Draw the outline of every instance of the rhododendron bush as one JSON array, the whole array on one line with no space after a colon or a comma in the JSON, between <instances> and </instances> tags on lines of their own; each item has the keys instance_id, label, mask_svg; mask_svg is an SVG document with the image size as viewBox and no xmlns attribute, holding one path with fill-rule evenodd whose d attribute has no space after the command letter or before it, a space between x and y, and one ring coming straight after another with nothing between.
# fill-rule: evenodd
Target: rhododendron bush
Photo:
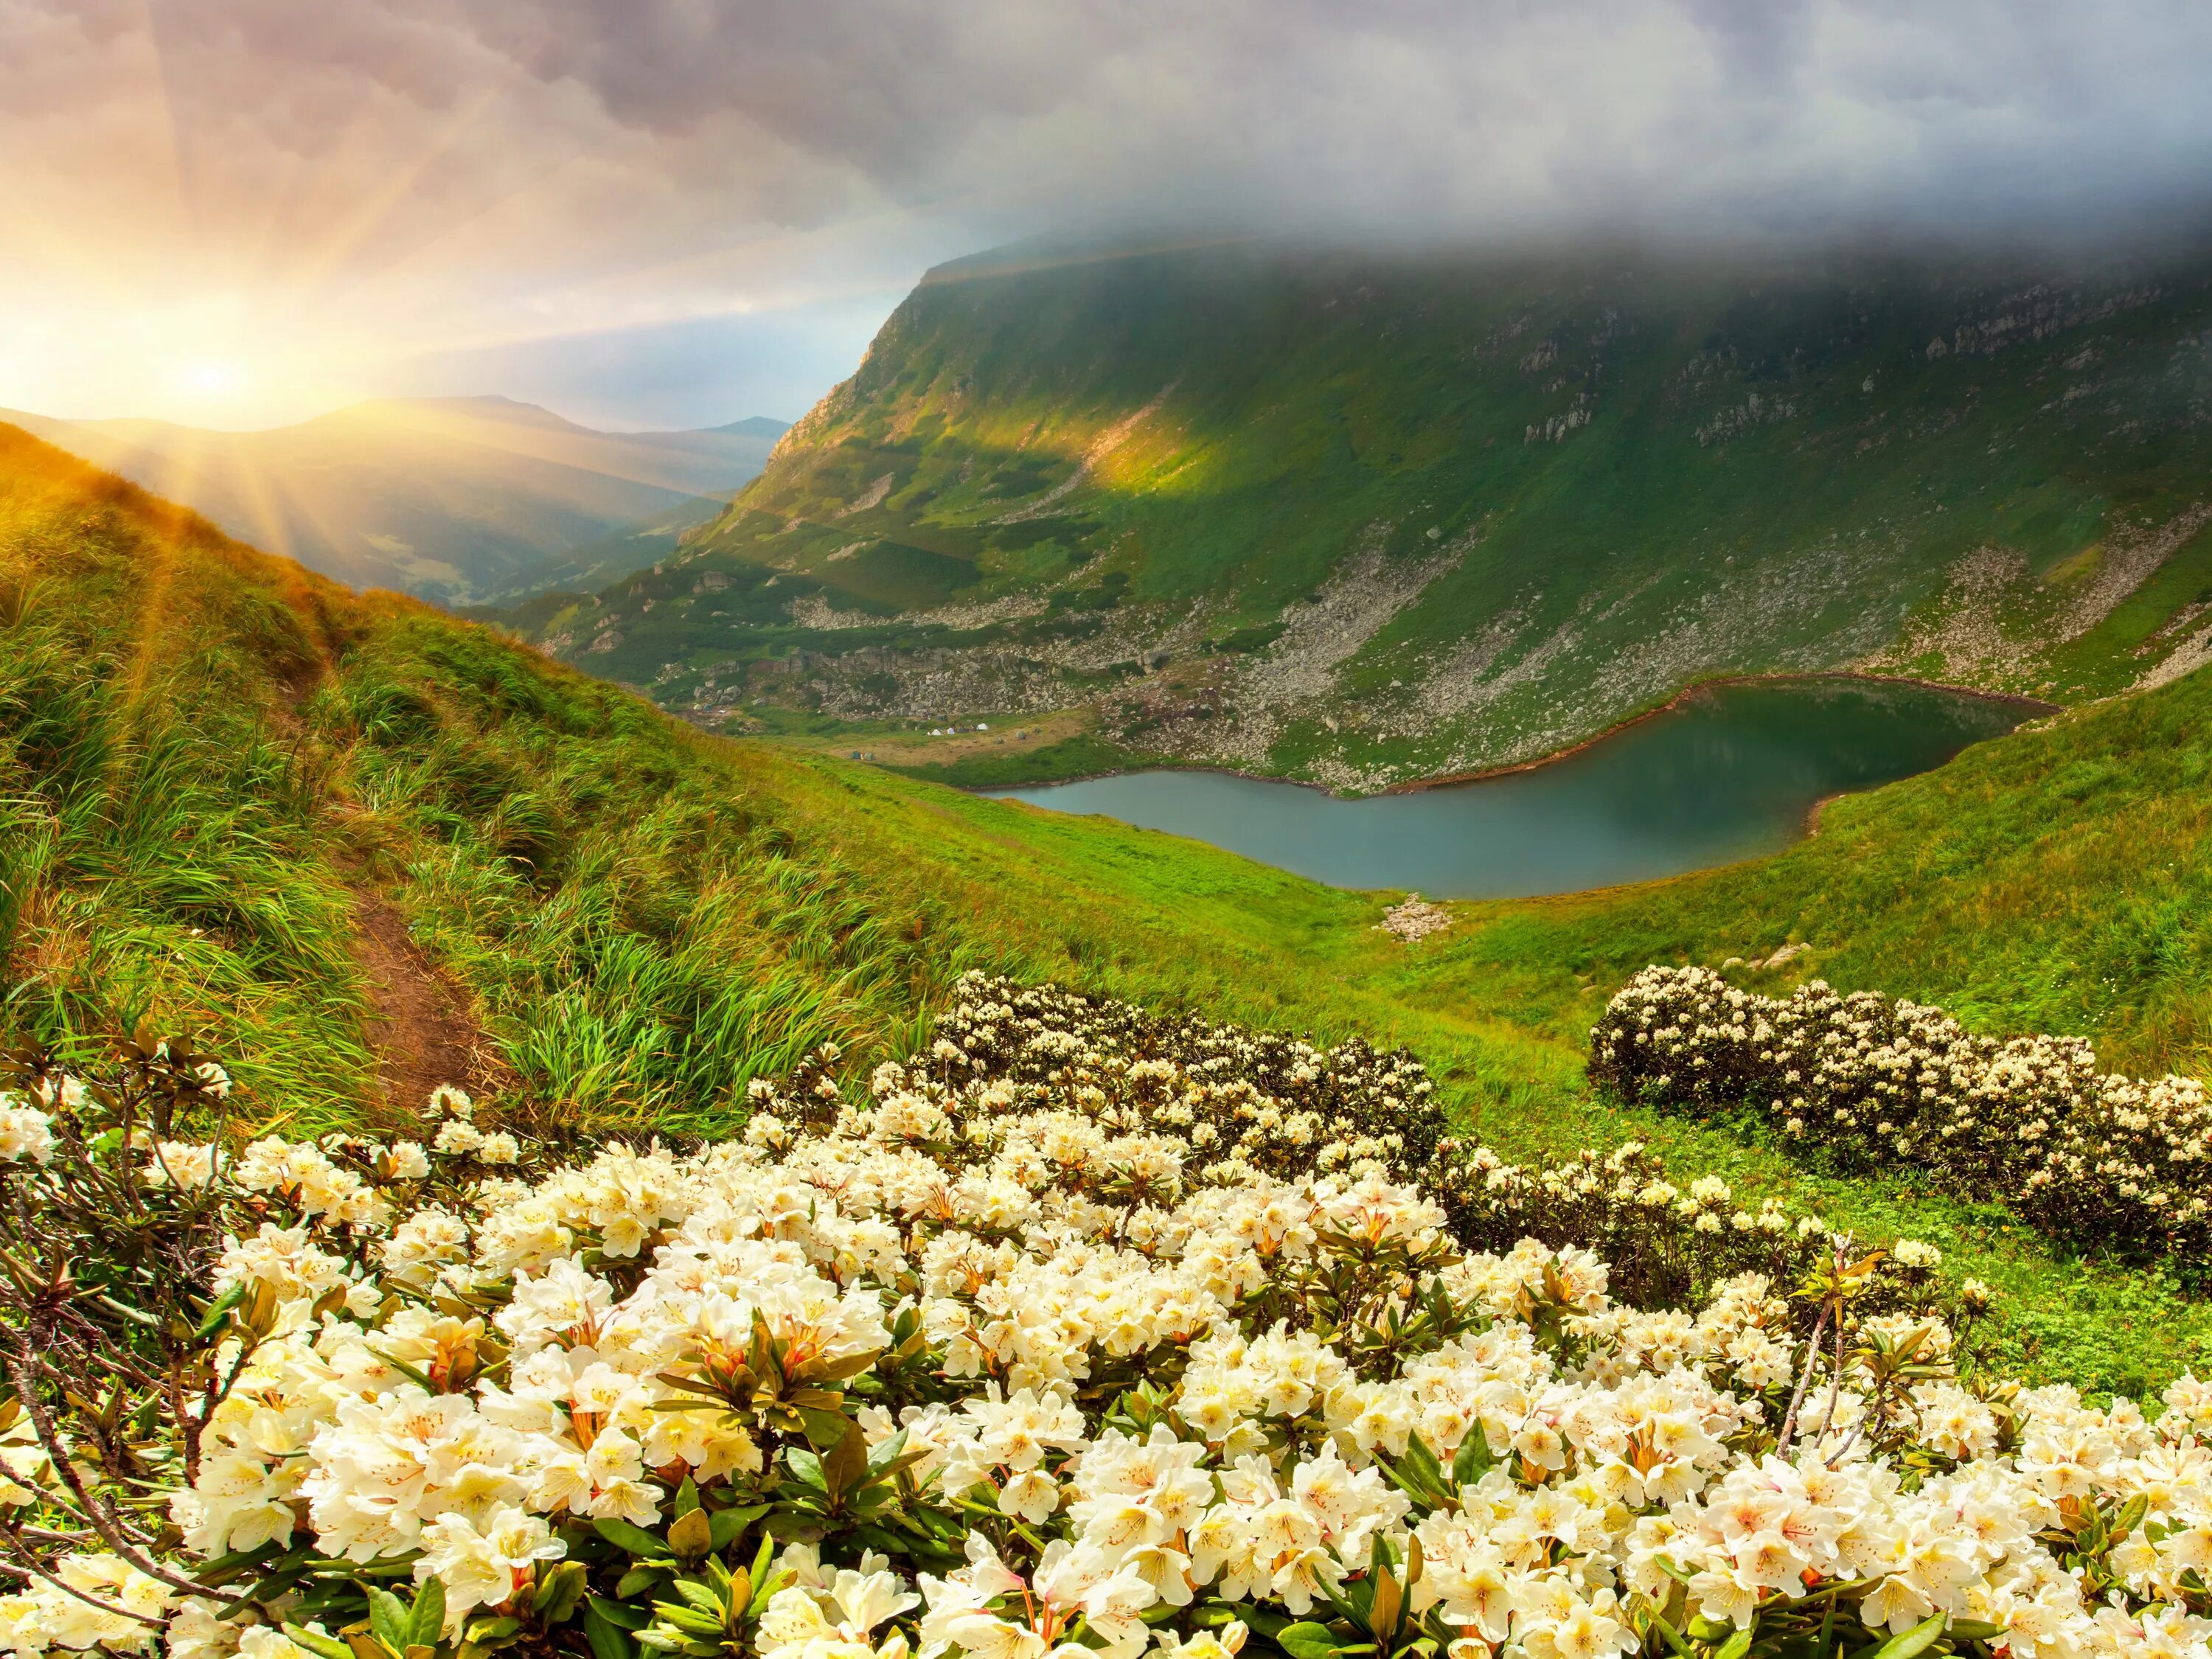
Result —
<instances>
[{"instance_id":1,"label":"rhododendron bush","mask_svg":"<svg viewBox=\"0 0 2212 1659\"><path fill-rule=\"evenodd\" d=\"M21 1056L0 1126L0 1340L11 1393L0 1412L0 1538L17 1588L0 1598L0 1636L19 1655L92 1648L202 1659L483 1659L492 1654L787 1659L1368 1659L1961 1653L2205 1654L2212 1522L2212 1391L2185 1378L2153 1412L2000 1381L1970 1363L1972 1297L1949 1300L1924 1245L1868 1249L1808 1217L1739 1209L1717 1182L1679 1189L1637 1148L1532 1172L1444 1143L1425 1077L1407 1056L1314 1047L971 977L929 1052L842 1089L829 1053L781 1085L758 1084L741 1134L702 1146L612 1144L561 1164L447 1090L412 1138L232 1140L220 1068L157 1044L72 1074ZM1627 1288L1572 1231L1656 1237Z\"/></svg>"},{"instance_id":2,"label":"rhododendron bush","mask_svg":"<svg viewBox=\"0 0 2212 1659\"><path fill-rule=\"evenodd\" d=\"M2101 1073L2087 1040L2038 1035L2004 1041L1972 1036L1942 1011L1866 992L1844 995L1814 980L1780 1000L1743 991L1707 969L1651 967L1617 994L1591 1035L1591 1076L1624 1097L1692 1113L1750 1107L1768 1115L1786 1136L1851 1168L1900 1164L1929 1170L1949 1190L1969 1198L2000 1194L2032 1225L2084 1244L2178 1255L2199 1267L2212 1266L2212 1105L2201 1082L2174 1075L2149 1080Z\"/></svg>"}]
</instances>

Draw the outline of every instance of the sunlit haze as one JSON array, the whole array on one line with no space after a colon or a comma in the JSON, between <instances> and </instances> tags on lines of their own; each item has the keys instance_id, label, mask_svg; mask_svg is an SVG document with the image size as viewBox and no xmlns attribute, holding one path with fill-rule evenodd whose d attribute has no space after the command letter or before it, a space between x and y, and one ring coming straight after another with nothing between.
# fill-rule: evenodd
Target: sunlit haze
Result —
<instances>
[{"instance_id":1,"label":"sunlit haze","mask_svg":"<svg viewBox=\"0 0 2212 1659\"><path fill-rule=\"evenodd\" d=\"M1492 239L1567 231L1803 235L1873 225L1961 236L2156 224L2193 212L2212 153L2212 11L2182 1L1586 0L1552 7L1393 0L1366 7L1253 0L1206 6L826 0L721 6L662 0L367 0L337 8L236 0L0 0L0 404L74 417L143 416L225 428L279 423L371 395L505 392L608 426L683 425L798 413L851 368L897 298L932 262L1028 234L1133 235L1195 224L1358 238Z\"/></svg>"}]
</instances>

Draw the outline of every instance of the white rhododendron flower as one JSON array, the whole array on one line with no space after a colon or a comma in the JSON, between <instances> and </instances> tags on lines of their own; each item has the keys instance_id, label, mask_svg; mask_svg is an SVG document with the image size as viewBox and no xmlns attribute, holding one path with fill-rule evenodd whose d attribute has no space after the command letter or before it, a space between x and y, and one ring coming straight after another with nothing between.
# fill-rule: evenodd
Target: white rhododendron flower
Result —
<instances>
[{"instance_id":1,"label":"white rhododendron flower","mask_svg":"<svg viewBox=\"0 0 2212 1659\"><path fill-rule=\"evenodd\" d=\"M26 1158L42 1164L51 1159L54 1145L50 1114L20 1103L20 1097L0 1095L0 1160L11 1162Z\"/></svg>"},{"instance_id":2,"label":"white rhododendron flower","mask_svg":"<svg viewBox=\"0 0 2212 1659\"><path fill-rule=\"evenodd\" d=\"M611 1142L562 1164L455 1091L435 1102L419 1143L267 1136L223 1152L165 1129L121 1145L150 1207L224 1201L191 1317L207 1320L190 1445L145 1433L130 1511L172 1583L111 1551L57 1549L53 1573L0 1597L0 1643L19 1656L87 1649L201 1659L344 1659L374 1629L416 1646L818 1659L1238 1659L1299 1620L1377 1652L1582 1659L1817 1638L1852 1652L1942 1620L1958 1639L2023 1659L2212 1651L2212 1386L2184 1376L2149 1406L2006 1382L1971 1360L1987 1289L1943 1285L1939 1253L1905 1239L1876 1250L1713 1176L1674 1181L1640 1145L1529 1169L1451 1143L1410 1059L1201 1025L971 976L927 1052L854 1083L818 1054L787 1081L752 1080L745 1133L705 1146ZM98 1485L97 1425L78 1419L59 1467L26 1418L0 1427L10 1514L61 1538L70 1473ZM210 1561L252 1575L309 1553L319 1564L234 1617L192 1583ZM0 1171L29 1195L56 1170L27 1157Z\"/></svg>"},{"instance_id":3,"label":"white rhododendron flower","mask_svg":"<svg viewBox=\"0 0 2212 1659\"><path fill-rule=\"evenodd\" d=\"M1820 1145L1873 1167L1903 1163L1930 1170L1948 1188L1971 1199L2000 1194L2037 1227L2087 1244L2202 1255L2212 1247L2212 1100L2201 1081L2173 1075L2150 1080L2100 1073L2094 1051L2084 1039L2041 1036L2001 1040L1973 1036L1943 1011L1866 992L1844 995L1816 979L1778 1000L1742 990L1707 968L1652 966L1614 995L1591 1036L1591 1076L1621 1096L1680 1110L1765 1109L1793 1141ZM1900 1246L1900 1265L1925 1272L1940 1264L1940 1251L1917 1243Z\"/></svg>"}]
</instances>

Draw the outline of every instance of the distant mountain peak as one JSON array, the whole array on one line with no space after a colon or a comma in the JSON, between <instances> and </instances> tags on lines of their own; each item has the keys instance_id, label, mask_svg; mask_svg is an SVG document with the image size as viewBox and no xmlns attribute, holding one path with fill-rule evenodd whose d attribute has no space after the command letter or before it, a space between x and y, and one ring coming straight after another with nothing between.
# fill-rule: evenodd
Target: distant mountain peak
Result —
<instances>
[{"instance_id":1,"label":"distant mountain peak","mask_svg":"<svg viewBox=\"0 0 2212 1659\"><path fill-rule=\"evenodd\" d=\"M293 425L258 432L222 433L143 421L74 422L20 416L24 428L155 491L192 505L230 532L356 586L397 587L439 601L460 602L515 593L580 572L595 585L653 562L760 470L784 426L757 418L723 428L658 434L600 432L517 398L493 396L367 400Z\"/></svg>"},{"instance_id":2,"label":"distant mountain peak","mask_svg":"<svg viewBox=\"0 0 2212 1659\"><path fill-rule=\"evenodd\" d=\"M496 394L463 396L375 398L338 409L319 419L378 416L418 420L447 418L488 420L508 425L522 425L576 432L594 430L537 404Z\"/></svg>"}]
</instances>

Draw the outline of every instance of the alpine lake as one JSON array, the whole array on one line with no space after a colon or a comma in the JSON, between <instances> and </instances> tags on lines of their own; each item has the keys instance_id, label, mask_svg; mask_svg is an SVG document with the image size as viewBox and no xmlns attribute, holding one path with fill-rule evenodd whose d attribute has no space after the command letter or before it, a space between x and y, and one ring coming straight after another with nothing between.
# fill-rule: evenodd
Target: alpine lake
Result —
<instances>
[{"instance_id":1,"label":"alpine lake","mask_svg":"<svg viewBox=\"0 0 2212 1659\"><path fill-rule=\"evenodd\" d=\"M1823 677L1714 684L1553 761L1482 779L1354 799L1305 786L1200 769L1164 769L983 793L1060 811L1097 815L1201 841L1342 889L1405 889L1441 898L1512 897L1570 892L1661 878L1773 853L1807 834L1816 803L1937 768L1969 744L2007 732L2039 713L2038 706L1905 682Z\"/></svg>"}]
</instances>

